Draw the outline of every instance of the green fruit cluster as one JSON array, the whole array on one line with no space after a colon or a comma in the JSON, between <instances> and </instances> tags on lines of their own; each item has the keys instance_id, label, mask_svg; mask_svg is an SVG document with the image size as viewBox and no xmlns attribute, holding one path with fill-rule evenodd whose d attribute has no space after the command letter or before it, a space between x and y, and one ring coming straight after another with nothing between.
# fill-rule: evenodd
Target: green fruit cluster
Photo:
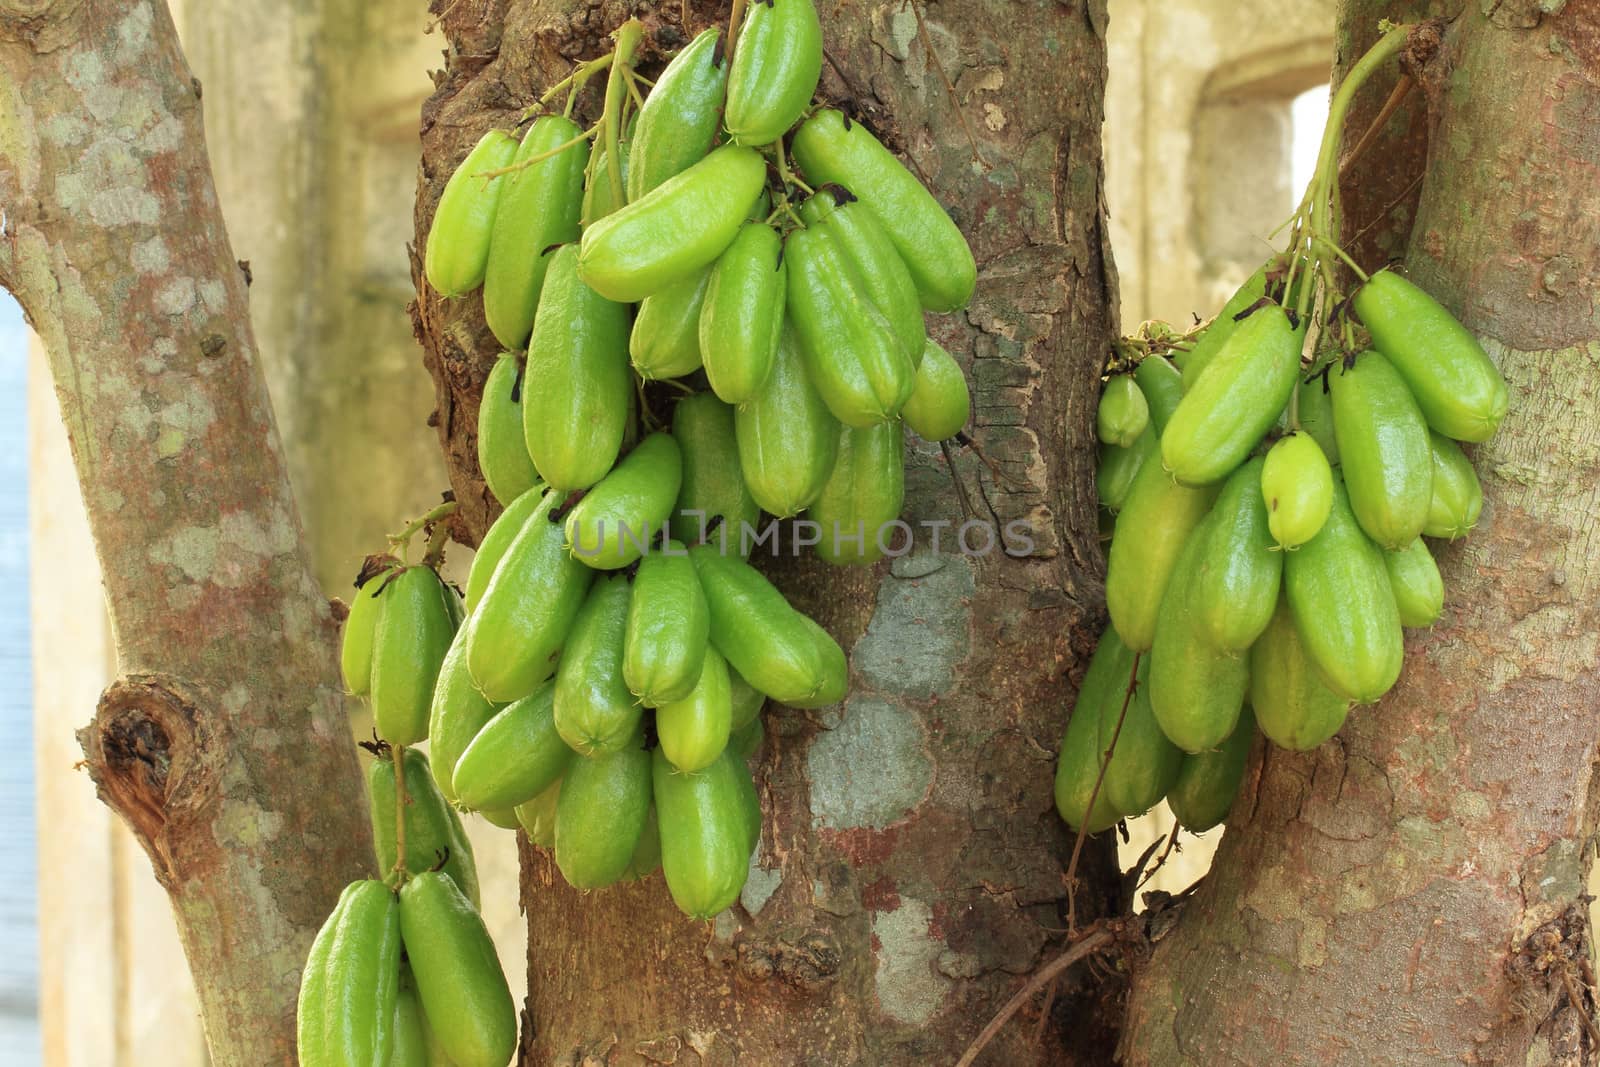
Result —
<instances>
[{"instance_id":1,"label":"green fruit cluster","mask_svg":"<svg viewBox=\"0 0 1600 1067\"><path fill-rule=\"evenodd\" d=\"M518 1021L509 988L478 908L478 883L472 852L457 816L435 788L426 756L414 750L402 750L404 795L396 787L396 760L386 744L369 770L370 804L380 870L393 873L388 881L362 880L349 885L314 941L302 977L297 1016L298 1061L309 1067L343 1067L348 1064L404 1064L419 1067L503 1067L515 1050ZM404 810L402 840L395 815ZM403 840L404 864L398 859Z\"/></svg>"},{"instance_id":2,"label":"green fruit cluster","mask_svg":"<svg viewBox=\"0 0 1600 1067\"><path fill-rule=\"evenodd\" d=\"M1403 665L1402 627L1431 627L1442 613L1445 587L1423 536L1450 539L1464 535L1480 517L1483 491L1458 441L1481 442L1494 433L1507 409L1506 383L1472 335L1427 293L1389 269L1366 279L1349 302L1370 336L1370 347L1344 346L1323 358L1304 358L1305 333L1279 283L1283 257L1256 273L1190 348L1176 347L1178 367L1156 353L1107 381L1098 412L1100 500L1114 518L1105 591L1111 620L1089 669L1062 744L1056 787L1057 809L1071 826L1094 832L1167 798L1182 825L1198 832L1222 820L1231 802L1256 728L1275 744L1298 751L1314 748L1338 731L1352 705L1376 702L1397 682Z\"/></svg>"},{"instance_id":3,"label":"green fruit cluster","mask_svg":"<svg viewBox=\"0 0 1600 1067\"><path fill-rule=\"evenodd\" d=\"M504 511L481 543L466 585L466 620L441 661L430 726L434 778L452 804L521 825L575 887L593 889L663 869L670 895L686 914L709 918L737 898L759 835L760 813L745 758L759 743L762 700L815 708L843 698L849 669L840 646L744 560L763 509L780 520L803 512L819 527L815 552L830 563L867 564L882 558L904 502L903 425L937 441L960 432L971 406L958 363L925 333L924 311L963 307L976 282L973 255L947 214L869 130L833 110L812 108L823 52L813 0L773 0L750 7L730 52L717 29L703 31L669 61L633 113L630 93L606 91L606 113L588 134L566 117L538 117L513 153L504 134L489 133L448 182L427 240L428 279L443 294L463 296L481 282L486 323L506 349L487 379L477 419L479 466ZM610 83L631 77L621 30Z\"/></svg>"},{"instance_id":4,"label":"green fruit cluster","mask_svg":"<svg viewBox=\"0 0 1600 1067\"><path fill-rule=\"evenodd\" d=\"M780 520L802 514L817 525L815 553L833 564L871 564L894 542L904 497L903 430L936 442L959 434L970 415L970 395L957 361L926 332L923 312L957 310L970 300L977 274L972 252L947 213L869 129L836 110L812 106L821 66L822 38L813 0L772 0L751 6L730 52L717 28L700 33L665 65L637 111L608 115L587 132L565 116L534 119L518 147L499 130L485 134L446 185L427 237L424 269L435 290L458 297L480 286L487 324L506 350L488 376L477 418L477 453L486 484L504 506L539 484L564 493L585 492L579 532L597 537L594 561L611 568L640 553L622 541L646 542L674 515L681 541L701 540L714 520L724 524L718 540L748 555L748 537L763 510ZM638 424L664 426L658 407L677 406L670 430L635 443ZM621 133L591 151L590 140L613 128ZM672 381L672 391L644 387Z\"/></svg>"}]
</instances>

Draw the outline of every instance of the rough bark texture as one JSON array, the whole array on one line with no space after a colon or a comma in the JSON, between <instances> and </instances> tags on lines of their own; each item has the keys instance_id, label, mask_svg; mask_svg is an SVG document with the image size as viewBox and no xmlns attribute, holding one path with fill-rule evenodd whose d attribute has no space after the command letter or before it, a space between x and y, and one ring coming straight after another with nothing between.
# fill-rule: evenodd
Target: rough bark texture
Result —
<instances>
[{"instance_id":1,"label":"rough bark texture","mask_svg":"<svg viewBox=\"0 0 1600 1067\"><path fill-rule=\"evenodd\" d=\"M333 658L338 625L312 578L248 318L246 281L230 250L206 160L199 96L163 4L9 0L0 6L0 202L5 205L0 282L17 296L47 349L102 567L123 677L107 690L82 740L99 794L132 825L169 894L199 991L213 1061L225 1065L293 1063L293 1002L306 947L344 883L369 871L372 852Z\"/></svg>"},{"instance_id":2,"label":"rough bark texture","mask_svg":"<svg viewBox=\"0 0 1600 1067\"><path fill-rule=\"evenodd\" d=\"M1115 327L1115 289L1104 241L1100 139L1105 3L949 0L926 8L926 39L910 5L850 3L822 5L828 52L824 93L852 103L907 155L971 239L981 268L976 299L964 314L929 321L968 368L975 394L975 435L1008 479L1001 485L972 455L959 456L955 470L981 518L1031 523L1036 550L1025 558L963 558L948 527L939 550L856 573L785 559L771 568L784 588L852 651L853 694L843 707L810 714L772 708L758 774L766 814L762 844L743 901L710 925L688 921L673 908L660 878L583 897L563 887L548 855L525 849L523 896L531 933L524 1063L919 1064L953 1059L1031 970L1058 949L1066 909L1062 870L1071 840L1052 810L1050 779L1065 706L1101 619L1101 571L1092 488L1092 418L1097 366ZM417 211L419 245L444 179L485 128L505 124L577 59L597 54L626 13L644 14L659 49L684 41L678 4L435 2L452 47L423 117L424 151ZM475 297L450 303L420 292L417 329L439 389L438 424L462 510L464 540L479 537L493 509L475 466L475 402L495 353ZM1112 1040L1090 1020L1102 989L1080 968L1064 978L1039 1042L1037 1009L1007 1028L983 1059L991 1064L1104 1063ZM909 455L907 518L962 522L961 502L938 450L917 444ZM1083 922L1119 906L1109 841L1086 849L1077 912ZM980 161L923 42L931 39L976 138ZM726 18L726 4L687 6L692 30Z\"/></svg>"},{"instance_id":3,"label":"rough bark texture","mask_svg":"<svg viewBox=\"0 0 1600 1067\"><path fill-rule=\"evenodd\" d=\"M1358 710L1338 739L1305 756L1270 750L1248 781L1212 872L1134 985L1124 1048L1127 1063L1576 1064L1597 1061L1581 1015L1593 1012L1585 883L1596 820L1596 741L1600 734L1600 676L1596 672L1600 565L1594 533L1600 520L1600 316L1596 309L1600 262L1600 2L1472 4L1450 26L1428 71L1427 171L1406 257L1409 271L1481 336L1511 383L1512 409L1498 436L1472 450L1488 502L1473 536L1437 552L1448 589L1447 614L1433 630L1411 635L1403 682L1378 708ZM1345 18L1375 20L1389 4L1351 3Z\"/></svg>"}]
</instances>

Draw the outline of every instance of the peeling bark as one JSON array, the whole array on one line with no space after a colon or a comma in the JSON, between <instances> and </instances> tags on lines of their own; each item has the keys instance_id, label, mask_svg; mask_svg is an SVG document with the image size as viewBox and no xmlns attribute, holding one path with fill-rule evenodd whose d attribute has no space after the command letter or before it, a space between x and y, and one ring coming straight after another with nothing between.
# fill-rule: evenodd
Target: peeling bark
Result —
<instances>
[{"instance_id":1,"label":"peeling bark","mask_svg":"<svg viewBox=\"0 0 1600 1067\"><path fill-rule=\"evenodd\" d=\"M909 452L907 519L951 522L940 549L865 571L834 571L809 561L770 561L776 580L852 651L853 693L844 706L810 714L771 708L758 777L766 814L762 845L742 902L712 924L690 922L675 910L659 877L582 897L562 885L547 854L524 847L523 897L531 939L523 1063L914 1064L952 1060L1037 966L1059 951L1066 904L1061 872L1072 841L1052 810L1051 775L1065 708L1103 617L1091 430L1098 367L1118 321L1103 211L1100 130L1105 70L1103 1L1010 3L949 0L926 7L927 30L972 129L980 162L926 49L912 7L895 3L822 5L828 53L823 92L854 104L918 170L973 242L980 269L976 300L964 314L931 320L938 337L962 360L974 388L976 438L1007 479L1002 484L971 454L957 453L955 470L978 517L1030 523L1035 543L1029 556L966 559L954 547L963 509L940 451L918 444ZM423 115L423 158L416 216L419 248L444 180L486 127L504 125L632 12L648 19L653 47L667 50L687 39L677 4L434 2L452 48ZM475 466L476 401L496 352L476 297L448 302L423 289L418 269L417 331L438 390L437 422L469 543L481 535L494 509ZM1078 967L1064 976L1041 1034L1037 1009L1006 1028L981 1062L1014 1065L1104 1062L1110 1046L1098 981ZM1120 901L1110 841L1086 848L1077 911L1083 923L1114 910ZM727 18L722 4L688 7L694 30Z\"/></svg>"},{"instance_id":2,"label":"peeling bark","mask_svg":"<svg viewBox=\"0 0 1600 1067\"><path fill-rule=\"evenodd\" d=\"M99 795L130 823L169 894L197 986L213 1062L229 1065L292 1063L294 999L308 942L346 882L369 872L373 858L334 657L338 623L313 580L249 321L245 276L230 250L208 167L197 84L185 64L165 5L147 0L114 5L56 0L0 1L0 283L16 295L46 346L102 568L122 672L81 737Z\"/></svg>"},{"instance_id":3,"label":"peeling bark","mask_svg":"<svg viewBox=\"0 0 1600 1067\"><path fill-rule=\"evenodd\" d=\"M1585 889L1597 819L1596 745L1600 735L1600 542L1600 373L1600 181L1600 2L1572 0L1564 4L1468 3L1427 70L1427 172L1407 253L1407 269L1479 335L1511 383L1512 409L1496 438L1471 450L1487 495L1484 517L1470 538L1437 551L1448 592L1445 616L1431 631L1409 635L1406 670L1398 689L1375 709L1358 709L1338 738L1309 755L1269 750L1249 778L1210 875L1134 984L1123 1056L1132 1064L1588 1064L1600 1057L1584 1023L1594 1008ZM1352 224L1385 202L1380 191L1346 189ZM1389 13L1390 4L1350 2L1347 24ZM1381 144L1374 156L1414 158L1418 146Z\"/></svg>"}]
</instances>

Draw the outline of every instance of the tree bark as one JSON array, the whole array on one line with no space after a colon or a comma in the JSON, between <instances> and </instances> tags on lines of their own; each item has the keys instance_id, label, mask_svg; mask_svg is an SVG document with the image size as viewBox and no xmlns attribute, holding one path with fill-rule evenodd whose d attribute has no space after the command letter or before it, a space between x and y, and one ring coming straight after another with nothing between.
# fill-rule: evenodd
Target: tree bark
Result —
<instances>
[{"instance_id":1,"label":"tree bark","mask_svg":"<svg viewBox=\"0 0 1600 1067\"><path fill-rule=\"evenodd\" d=\"M115 5L67 0L4 0L0 7L0 202L5 204L0 283L16 295L46 346L106 583L122 677L107 690L81 738L100 797L128 821L169 893L197 985L213 1062L229 1065L294 1062L294 999L308 942L346 882L371 872L371 847L334 657L338 623L313 580L247 313L247 281L230 250L207 163L198 84L188 72L164 3L142 0Z\"/></svg>"},{"instance_id":2,"label":"tree bark","mask_svg":"<svg viewBox=\"0 0 1600 1067\"><path fill-rule=\"evenodd\" d=\"M1248 779L1211 873L1134 983L1122 1052L1129 1064L1241 1064L1594 1063L1599 1052L1589 1035L1594 1004L1585 882L1596 824L1596 743L1600 733L1600 676L1596 669L1600 565L1593 534L1600 517L1600 376L1600 323L1595 314L1600 260L1600 2L1466 4L1423 73L1428 161L1406 257L1408 271L1478 334L1511 383L1512 409L1496 438L1471 450L1487 496L1483 519L1467 540L1437 549L1449 596L1444 618L1431 631L1411 634L1402 683L1377 709L1358 709L1338 738L1309 755L1268 750ZM1346 188L1351 220L1384 217L1381 191ZM1387 3L1353 0L1345 5L1346 30L1390 13ZM1379 144L1375 155L1402 159L1416 146Z\"/></svg>"},{"instance_id":3,"label":"tree bark","mask_svg":"<svg viewBox=\"0 0 1600 1067\"><path fill-rule=\"evenodd\" d=\"M531 941L523 1063L920 1064L954 1059L1033 969L1060 951L1066 908L1063 868L1072 839L1052 810L1051 775L1065 708L1103 618L1091 430L1099 366L1117 324L1114 273L1106 247L1099 126L1105 75L1103 0L1017 3L949 0L927 7L925 35L912 5L821 4L828 54L823 95L852 103L921 174L973 243L980 267L976 299L963 314L930 320L936 335L964 362L974 389L975 435L1005 480L967 453L950 468L931 445L909 450L907 520L950 521L939 548L859 572L788 559L764 563L801 608L815 614L852 654L852 694L843 706L812 714L771 707L757 776L766 811L763 838L742 902L708 925L678 914L660 878L584 896L564 888L548 854L524 847L523 899ZM642 14L660 51L727 17L727 4L686 6L692 25L678 26L680 6L556 0L518 5L434 0L451 48L423 117L423 159L416 216L419 248L444 180L486 127L507 125L575 60L601 53L605 36L629 14ZM475 466L476 400L495 353L476 298L447 302L421 286L416 324L439 395L437 420L461 510L463 540L480 537L494 509ZM1019 1018L992 1044L982 1063L1103 1063L1111 1039L1097 1021L1101 987L1082 966L1064 976L1046 1020ZM1029 555L966 557L954 545L963 514L954 478L986 521L1030 523L1035 544ZM1076 907L1080 924L1121 908L1111 842L1095 841L1084 851ZM926 48L929 39L955 87L954 103Z\"/></svg>"}]
</instances>

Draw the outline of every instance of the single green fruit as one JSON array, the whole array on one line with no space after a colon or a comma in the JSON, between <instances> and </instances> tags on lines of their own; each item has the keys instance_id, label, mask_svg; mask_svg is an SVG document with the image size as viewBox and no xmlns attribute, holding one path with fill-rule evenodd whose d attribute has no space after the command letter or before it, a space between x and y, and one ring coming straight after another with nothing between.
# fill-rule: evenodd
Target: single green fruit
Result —
<instances>
[{"instance_id":1,"label":"single green fruit","mask_svg":"<svg viewBox=\"0 0 1600 1067\"><path fill-rule=\"evenodd\" d=\"M1105 383L1097 409L1097 435L1102 444L1130 447L1150 423L1150 411L1146 397L1132 377L1118 374Z\"/></svg>"},{"instance_id":2,"label":"single green fruit","mask_svg":"<svg viewBox=\"0 0 1600 1067\"><path fill-rule=\"evenodd\" d=\"M1308 541L1320 530L1331 508L1333 491L1332 472L1327 457L1315 439L1309 433L1294 433L1281 439L1268 452L1261 470L1260 493L1265 503L1270 531L1279 548L1294 549Z\"/></svg>"},{"instance_id":3,"label":"single green fruit","mask_svg":"<svg viewBox=\"0 0 1600 1067\"><path fill-rule=\"evenodd\" d=\"M1385 552L1384 557L1402 626L1416 628L1429 628L1436 622L1442 613L1445 591L1437 564L1422 539L1418 538L1403 550Z\"/></svg>"},{"instance_id":4,"label":"single green fruit","mask_svg":"<svg viewBox=\"0 0 1600 1067\"><path fill-rule=\"evenodd\" d=\"M1272 742L1287 749L1305 751L1318 747L1340 729L1349 711L1350 702L1327 688L1306 652L1285 593L1280 599L1271 623L1250 651L1250 699L1259 728Z\"/></svg>"},{"instance_id":5,"label":"single green fruit","mask_svg":"<svg viewBox=\"0 0 1600 1067\"><path fill-rule=\"evenodd\" d=\"M514 158L519 143L505 131L493 129L485 133L448 180L438 202L425 244L424 271L430 285L446 297L459 297L478 287L484 279L495 215L505 178L485 178L480 175L506 167Z\"/></svg>"},{"instance_id":6,"label":"single green fruit","mask_svg":"<svg viewBox=\"0 0 1600 1067\"><path fill-rule=\"evenodd\" d=\"M1330 374L1330 386L1343 478L1355 516L1366 534L1384 548L1401 549L1422 533L1432 497L1433 462L1427 426L1404 380L1380 353L1368 351L1357 358L1351 367Z\"/></svg>"},{"instance_id":7,"label":"single green fruit","mask_svg":"<svg viewBox=\"0 0 1600 1067\"><path fill-rule=\"evenodd\" d=\"M1352 301L1354 309L1371 334L1374 346L1387 356L1408 387L1427 422L1437 432L1460 441L1480 442L1493 435L1506 413L1509 398L1506 382L1471 332L1427 293L1391 270L1377 272L1356 291Z\"/></svg>"}]
</instances>

